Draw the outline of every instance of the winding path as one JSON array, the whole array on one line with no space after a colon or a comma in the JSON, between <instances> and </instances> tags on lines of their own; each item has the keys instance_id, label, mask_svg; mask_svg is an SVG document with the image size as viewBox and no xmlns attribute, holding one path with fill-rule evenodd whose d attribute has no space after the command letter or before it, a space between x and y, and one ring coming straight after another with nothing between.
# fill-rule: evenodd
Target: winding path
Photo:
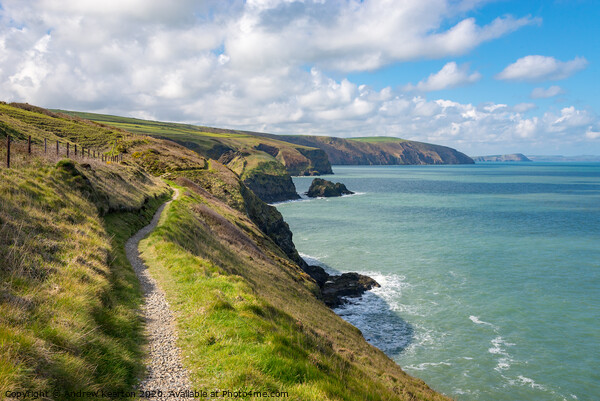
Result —
<instances>
[{"instance_id":1,"label":"winding path","mask_svg":"<svg viewBox=\"0 0 600 401\"><path fill-rule=\"evenodd\" d=\"M137 391L162 391L162 397L157 393L155 398L168 398L169 391L180 391L191 388L188 373L181 363L181 351L177 344L177 334L174 319L164 294L155 280L149 274L146 266L139 256L138 244L145 237L156 227L164 209L172 201L168 201L158 208L150 224L140 230L127 241L125 245L126 255L134 270L140 282L144 297L144 303L142 311L146 324L146 335L148 342L149 354L146 377L137 385ZM174 189L173 201L179 197L179 191Z\"/></svg>"}]
</instances>

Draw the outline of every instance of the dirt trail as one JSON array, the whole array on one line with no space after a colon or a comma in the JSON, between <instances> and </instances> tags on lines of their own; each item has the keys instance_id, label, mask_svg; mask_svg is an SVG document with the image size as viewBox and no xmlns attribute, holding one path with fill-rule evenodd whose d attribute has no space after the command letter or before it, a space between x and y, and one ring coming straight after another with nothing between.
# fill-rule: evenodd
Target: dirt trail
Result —
<instances>
[{"instance_id":1,"label":"dirt trail","mask_svg":"<svg viewBox=\"0 0 600 401\"><path fill-rule=\"evenodd\" d=\"M140 230L126 242L125 248L127 257L140 281L145 301L142 309L146 324L145 332L148 341L149 357L147 361L146 377L140 382L137 389L141 391L157 391L151 398L168 398L169 391L182 391L191 388L188 373L181 363L181 351L177 344L177 334L174 319L164 294L156 282L148 273L147 267L139 257L138 244L145 237L156 227L163 211L172 201L168 201L159 207L150 224ZM174 189L173 201L179 197L179 191Z\"/></svg>"}]
</instances>

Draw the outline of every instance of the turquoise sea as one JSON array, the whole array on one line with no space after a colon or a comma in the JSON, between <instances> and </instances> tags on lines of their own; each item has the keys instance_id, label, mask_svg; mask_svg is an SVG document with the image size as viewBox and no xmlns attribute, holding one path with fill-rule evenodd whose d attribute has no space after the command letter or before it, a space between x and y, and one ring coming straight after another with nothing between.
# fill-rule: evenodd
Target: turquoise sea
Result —
<instances>
[{"instance_id":1,"label":"turquoise sea","mask_svg":"<svg viewBox=\"0 0 600 401\"><path fill-rule=\"evenodd\" d=\"M324 178L343 183L358 194L340 198L301 200L276 205L294 232L294 242L305 259L337 272L358 271L376 279L382 287L335 311L361 330L367 340L384 351L410 374L421 378L433 388L459 400L600 400L600 164L483 163L463 166L334 166L335 175ZM293 179L299 192L305 192L313 179L309 176Z\"/></svg>"}]
</instances>

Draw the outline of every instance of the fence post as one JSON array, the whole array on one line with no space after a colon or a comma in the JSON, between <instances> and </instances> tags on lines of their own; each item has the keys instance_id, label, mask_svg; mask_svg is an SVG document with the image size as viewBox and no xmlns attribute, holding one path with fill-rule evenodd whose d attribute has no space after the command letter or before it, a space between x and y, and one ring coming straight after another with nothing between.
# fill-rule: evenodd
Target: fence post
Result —
<instances>
[{"instance_id":1,"label":"fence post","mask_svg":"<svg viewBox=\"0 0 600 401\"><path fill-rule=\"evenodd\" d=\"M47 153L47 138L44 138L44 153Z\"/></svg>"},{"instance_id":2,"label":"fence post","mask_svg":"<svg viewBox=\"0 0 600 401\"><path fill-rule=\"evenodd\" d=\"M7 158L6 160L7 168L10 168L10 137L11 136L7 135Z\"/></svg>"},{"instance_id":3,"label":"fence post","mask_svg":"<svg viewBox=\"0 0 600 401\"><path fill-rule=\"evenodd\" d=\"M59 153L59 140L57 140L56 143L56 154L58 157Z\"/></svg>"},{"instance_id":4,"label":"fence post","mask_svg":"<svg viewBox=\"0 0 600 401\"><path fill-rule=\"evenodd\" d=\"M66 152L66 157L69 157L69 144L67 141Z\"/></svg>"},{"instance_id":5,"label":"fence post","mask_svg":"<svg viewBox=\"0 0 600 401\"><path fill-rule=\"evenodd\" d=\"M77 154L77 146L78 145L74 144L74 155L76 158Z\"/></svg>"},{"instance_id":6,"label":"fence post","mask_svg":"<svg viewBox=\"0 0 600 401\"><path fill-rule=\"evenodd\" d=\"M28 154L31 154L31 135L29 135L28 138Z\"/></svg>"}]
</instances>

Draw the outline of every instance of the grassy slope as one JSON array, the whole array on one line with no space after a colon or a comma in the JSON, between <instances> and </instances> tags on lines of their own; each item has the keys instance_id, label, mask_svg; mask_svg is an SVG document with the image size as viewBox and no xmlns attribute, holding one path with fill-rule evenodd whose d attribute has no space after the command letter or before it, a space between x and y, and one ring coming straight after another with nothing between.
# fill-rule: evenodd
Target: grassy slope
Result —
<instances>
[{"instance_id":1,"label":"grassy slope","mask_svg":"<svg viewBox=\"0 0 600 401\"><path fill-rule=\"evenodd\" d=\"M117 166L102 166L93 172L63 161L56 167L40 161L36 167L6 170L0 170L0 319L0 388L73 391L102 389L112 391L129 390L140 372L143 339L137 311L141 301L137 280L123 255L123 241L139 227L144 225L167 192L165 185L146 177L152 184L136 182L135 177ZM125 194L118 191L103 192L102 188L91 183L109 183L117 173L139 189ZM113 212L101 217L94 201L110 202L114 208L137 209L144 205L142 212ZM69 399L63 395L56 399Z\"/></svg>"},{"instance_id":2,"label":"grassy slope","mask_svg":"<svg viewBox=\"0 0 600 401\"><path fill-rule=\"evenodd\" d=\"M68 114L118 127L136 133L166 138L176 141L196 151L202 156L217 159L228 149L238 152L238 158L243 158L247 163L238 163L234 169L240 176L252 174L252 169L263 163L274 163L284 167L270 168L269 175L287 175L286 169L293 175L301 175L306 170L310 170L315 167L309 158L304 155L307 151L316 149L300 145L296 145L273 138L262 137L250 132L220 129L184 124L143 120L131 118L82 112L63 111ZM276 149L273 155L255 148L261 144L265 144Z\"/></svg>"},{"instance_id":3,"label":"grassy slope","mask_svg":"<svg viewBox=\"0 0 600 401\"><path fill-rule=\"evenodd\" d=\"M7 114L0 107L0 121L21 135L45 128L56 133L63 124L80 124L83 132L94 127L83 140L97 140L99 147L115 146L126 152L126 162L168 177L187 187L183 196L171 206L157 230L143 243L144 257L163 286L176 314L185 361L197 388L284 390L297 400L342 399L346 400L445 399L418 380L410 377L380 351L366 343L360 332L337 316L313 295L318 287L273 241L286 244L285 230L268 232L285 224L275 209L263 204L242 185L236 175L218 163L206 161L180 145L119 131L116 146L101 141L112 128L17 109L10 110L11 118L31 121L19 127L7 123ZM0 338L0 383L1 387L128 390L139 372L142 356L140 327L136 312L140 298L134 274L126 262L121 248L126 238L147 220L157 203L143 204L146 195L165 193L165 187L133 166L109 166L92 162L88 168L61 162L58 169L41 158L36 166L1 171L0 236L1 285ZM98 217L109 209L132 211ZM106 190L121 187L118 195ZM132 189L123 183L134 181Z\"/></svg>"},{"instance_id":4,"label":"grassy slope","mask_svg":"<svg viewBox=\"0 0 600 401\"><path fill-rule=\"evenodd\" d=\"M141 245L143 259L166 292L169 302L176 314L185 358L192 373L193 386L203 389L234 389L287 392L291 400L356 400L445 399L429 389L423 382L408 376L380 351L367 344L358 330L341 319L313 296L314 286L299 269L280 257L268 244L267 238L243 215L191 186L179 200L173 202L156 229ZM268 245L256 247L256 243Z\"/></svg>"}]
</instances>

